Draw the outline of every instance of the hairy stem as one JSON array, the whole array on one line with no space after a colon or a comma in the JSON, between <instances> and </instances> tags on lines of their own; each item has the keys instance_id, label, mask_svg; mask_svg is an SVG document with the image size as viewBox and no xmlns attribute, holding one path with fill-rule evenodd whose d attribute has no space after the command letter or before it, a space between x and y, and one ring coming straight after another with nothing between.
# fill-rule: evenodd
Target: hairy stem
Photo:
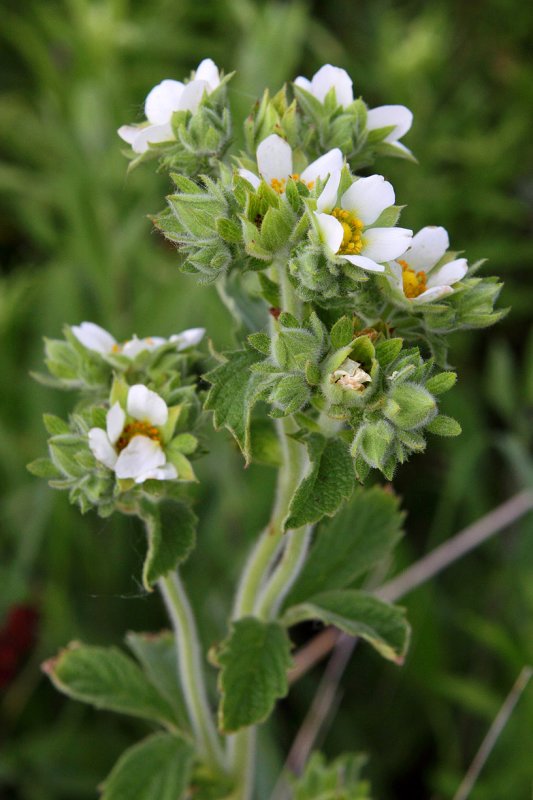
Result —
<instances>
[{"instance_id":1,"label":"hairy stem","mask_svg":"<svg viewBox=\"0 0 533 800\"><path fill-rule=\"evenodd\" d=\"M204 680L200 644L193 613L183 585L177 573L160 578L158 585L164 600L175 633L179 674L190 721L201 755L211 764L224 768L224 755L213 722Z\"/></svg>"}]
</instances>

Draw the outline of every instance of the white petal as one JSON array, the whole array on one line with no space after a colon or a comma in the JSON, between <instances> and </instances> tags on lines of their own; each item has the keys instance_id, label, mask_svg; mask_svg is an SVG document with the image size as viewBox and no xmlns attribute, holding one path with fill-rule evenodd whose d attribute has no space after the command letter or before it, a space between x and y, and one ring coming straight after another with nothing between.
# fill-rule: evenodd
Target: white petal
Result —
<instances>
[{"instance_id":1,"label":"white petal","mask_svg":"<svg viewBox=\"0 0 533 800\"><path fill-rule=\"evenodd\" d=\"M384 105L368 111L367 118L367 130L373 130L392 126L395 126L393 131L385 138L385 142L395 142L405 134L410 128L412 124L413 116L412 112L404 106L400 105Z\"/></svg>"},{"instance_id":2,"label":"white petal","mask_svg":"<svg viewBox=\"0 0 533 800\"><path fill-rule=\"evenodd\" d=\"M117 401L106 414L106 423L107 435L111 444L115 445L123 431L126 418L126 415L119 402Z\"/></svg>"},{"instance_id":3,"label":"white petal","mask_svg":"<svg viewBox=\"0 0 533 800\"><path fill-rule=\"evenodd\" d=\"M100 428L91 428L88 433L88 443L91 451L96 459L107 467L113 469L117 460L117 455L105 431Z\"/></svg>"},{"instance_id":4,"label":"white petal","mask_svg":"<svg viewBox=\"0 0 533 800\"><path fill-rule=\"evenodd\" d=\"M150 123L159 125L170 122L172 113L180 108L180 102L184 89L184 84L178 81L166 79L153 88L146 97L144 109L146 117Z\"/></svg>"},{"instance_id":5,"label":"white petal","mask_svg":"<svg viewBox=\"0 0 533 800\"><path fill-rule=\"evenodd\" d=\"M192 347L200 343L206 332L205 328L192 328L183 331L178 334L172 335L169 340L171 343L175 343L178 351L181 351L190 347Z\"/></svg>"},{"instance_id":6,"label":"white petal","mask_svg":"<svg viewBox=\"0 0 533 800\"><path fill-rule=\"evenodd\" d=\"M130 387L127 400L127 411L130 416L138 420L148 421L153 425L159 427L166 423L168 416L168 408L164 400L156 393L150 390L145 386L141 384L137 384Z\"/></svg>"},{"instance_id":7,"label":"white petal","mask_svg":"<svg viewBox=\"0 0 533 800\"><path fill-rule=\"evenodd\" d=\"M314 75L311 84L313 93L322 103L329 90L333 87L336 95L337 103L343 107L349 105L353 100L353 83L347 72L343 69L326 64Z\"/></svg>"},{"instance_id":8,"label":"white petal","mask_svg":"<svg viewBox=\"0 0 533 800\"><path fill-rule=\"evenodd\" d=\"M111 334L97 324L90 322L82 322L80 326L71 326L72 332L81 344L89 349L104 354L111 353L117 342Z\"/></svg>"},{"instance_id":9,"label":"white petal","mask_svg":"<svg viewBox=\"0 0 533 800\"><path fill-rule=\"evenodd\" d=\"M131 440L126 447L119 455L115 465L115 472L118 478L137 478L148 472L164 465L166 461L166 457L159 443L147 437L140 435L136 435Z\"/></svg>"},{"instance_id":10,"label":"white petal","mask_svg":"<svg viewBox=\"0 0 533 800\"><path fill-rule=\"evenodd\" d=\"M379 272L383 272L385 268L369 258L361 255L342 255L340 257L359 267L368 271Z\"/></svg>"},{"instance_id":11,"label":"white petal","mask_svg":"<svg viewBox=\"0 0 533 800\"><path fill-rule=\"evenodd\" d=\"M405 255L405 260L408 264L415 272L421 270L429 272L443 256L448 248L449 244L449 238L447 232L443 227L435 226L427 226L422 229L414 236L410 247L408 251Z\"/></svg>"},{"instance_id":12,"label":"white petal","mask_svg":"<svg viewBox=\"0 0 533 800\"><path fill-rule=\"evenodd\" d=\"M412 238L412 231L408 229L397 227L386 227L384 228L374 228L364 231L363 236L364 245L362 251L363 255L374 260L378 263L383 263L399 257L404 253L409 246Z\"/></svg>"},{"instance_id":13,"label":"white petal","mask_svg":"<svg viewBox=\"0 0 533 800\"><path fill-rule=\"evenodd\" d=\"M155 469L148 470L134 480L137 483L141 483L148 479L155 480L172 480L177 478L178 474L175 466L171 463L167 463L163 466Z\"/></svg>"},{"instance_id":14,"label":"white petal","mask_svg":"<svg viewBox=\"0 0 533 800\"><path fill-rule=\"evenodd\" d=\"M336 254L341 246L344 234L343 228L340 222L334 217L328 214L314 212L318 225L322 240L331 254Z\"/></svg>"},{"instance_id":15,"label":"white petal","mask_svg":"<svg viewBox=\"0 0 533 800\"><path fill-rule=\"evenodd\" d=\"M300 175L300 179L306 183L316 181L316 178L325 179L327 175L332 175L333 173L341 170L343 165L343 155L339 148L335 148L320 157L307 166Z\"/></svg>"},{"instance_id":16,"label":"white petal","mask_svg":"<svg viewBox=\"0 0 533 800\"><path fill-rule=\"evenodd\" d=\"M257 148L257 160L259 172L268 184L274 179L286 179L291 175L293 170L292 161L292 151L290 145L283 139L276 134L272 134L262 141Z\"/></svg>"},{"instance_id":17,"label":"white petal","mask_svg":"<svg viewBox=\"0 0 533 800\"><path fill-rule=\"evenodd\" d=\"M445 285L451 286L461 280L466 274L468 270L467 260L463 258L446 263L442 267L436 268L430 272L427 282L428 288Z\"/></svg>"},{"instance_id":18,"label":"white petal","mask_svg":"<svg viewBox=\"0 0 533 800\"><path fill-rule=\"evenodd\" d=\"M317 210L320 212L330 212L337 204L337 198L338 190L341 178L341 172L338 171L331 174L322 192L317 200Z\"/></svg>"},{"instance_id":19,"label":"white petal","mask_svg":"<svg viewBox=\"0 0 533 800\"><path fill-rule=\"evenodd\" d=\"M196 111L205 93L210 94L210 87L206 80L197 80L195 79L186 85L183 91L180 101L180 110L187 110L193 113Z\"/></svg>"},{"instance_id":20,"label":"white petal","mask_svg":"<svg viewBox=\"0 0 533 800\"><path fill-rule=\"evenodd\" d=\"M154 350L163 345L168 341L162 337L148 337L141 339L134 335L131 340L125 342L122 348L122 353L126 356L132 359L136 357L141 352Z\"/></svg>"},{"instance_id":21,"label":"white petal","mask_svg":"<svg viewBox=\"0 0 533 800\"><path fill-rule=\"evenodd\" d=\"M302 76L298 76L293 83L308 92L312 94L312 86L311 81L306 78Z\"/></svg>"},{"instance_id":22,"label":"white petal","mask_svg":"<svg viewBox=\"0 0 533 800\"><path fill-rule=\"evenodd\" d=\"M415 304L420 304L432 302L441 298L447 295L452 294L454 290L449 286L439 286L428 289L417 297L413 298L411 302Z\"/></svg>"},{"instance_id":23,"label":"white petal","mask_svg":"<svg viewBox=\"0 0 533 800\"><path fill-rule=\"evenodd\" d=\"M195 73L195 80L201 80L209 84L209 90L212 91L220 85L220 76L218 68L212 59L207 58L201 61Z\"/></svg>"},{"instance_id":24,"label":"white petal","mask_svg":"<svg viewBox=\"0 0 533 800\"><path fill-rule=\"evenodd\" d=\"M366 225L372 224L386 208L395 204L395 194L392 185L380 175L373 175L369 177L360 178L344 193L341 199L341 204L343 208L351 212Z\"/></svg>"},{"instance_id":25,"label":"white petal","mask_svg":"<svg viewBox=\"0 0 533 800\"><path fill-rule=\"evenodd\" d=\"M258 188L261 182L260 178L249 170L241 168L237 171L239 175L244 178L252 185L254 189Z\"/></svg>"},{"instance_id":26,"label":"white petal","mask_svg":"<svg viewBox=\"0 0 533 800\"><path fill-rule=\"evenodd\" d=\"M389 264L390 274L387 274L387 277L394 286L399 289L403 292L403 270L401 265L396 261L391 261Z\"/></svg>"},{"instance_id":27,"label":"white petal","mask_svg":"<svg viewBox=\"0 0 533 800\"><path fill-rule=\"evenodd\" d=\"M175 138L170 123L166 123L162 125L150 125L139 128L136 136L132 144L132 149L139 154L146 152L149 148L149 144L157 144L163 142L171 141Z\"/></svg>"},{"instance_id":28,"label":"white petal","mask_svg":"<svg viewBox=\"0 0 533 800\"><path fill-rule=\"evenodd\" d=\"M117 131L118 135L126 142L131 145L135 139L139 132L139 127L134 125L122 125Z\"/></svg>"}]
</instances>

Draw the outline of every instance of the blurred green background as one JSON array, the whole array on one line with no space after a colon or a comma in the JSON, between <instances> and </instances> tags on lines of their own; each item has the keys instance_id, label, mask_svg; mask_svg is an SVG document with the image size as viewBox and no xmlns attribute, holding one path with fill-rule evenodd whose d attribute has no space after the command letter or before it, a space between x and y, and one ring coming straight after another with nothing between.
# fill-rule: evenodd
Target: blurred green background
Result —
<instances>
[{"instance_id":1,"label":"blurred green background","mask_svg":"<svg viewBox=\"0 0 533 800\"><path fill-rule=\"evenodd\" d=\"M265 84L275 89L299 73L309 77L325 61L347 68L368 104L404 103L414 111L415 123L406 140L421 165L383 159L375 169L393 181L399 202L408 204L401 223L415 229L427 224L444 224L456 249L464 249L471 260L488 257L487 274L500 274L506 283L501 302L513 311L496 329L454 336L451 358L461 377L457 388L445 401L446 410L461 421L465 433L458 441L435 440L425 456L413 459L394 480L409 515L396 567L404 566L533 481L530 451L533 396L533 338L530 331L533 175L531 136L533 66L527 47L533 24L533 6L518 0L373 2L260 2L256 0L24 0L1 1L0 215L0 466L1 502L0 623L14 603L30 603L40 610L38 642L28 661L0 696L0 800L74 800L90 798L122 749L144 733L144 725L87 709L58 695L41 675L38 664L72 638L95 643L118 643L127 629L158 629L166 624L158 598L144 596L138 582L144 541L134 522L81 517L67 500L27 473L24 464L44 453L43 411L66 414L72 399L34 383L28 374L42 365L42 336L59 337L64 322L96 321L118 336L168 335L189 326L205 325L218 348L232 343L232 324L213 291L178 273L174 252L152 230L146 215L160 210L168 182L146 165L128 176L116 127L139 118L145 93L164 77L181 78L208 55L227 71L239 70L229 89L235 113L243 116ZM405 668L391 667L363 648L357 651L343 681L343 701L322 744L329 756L348 750L366 750L376 798L451 798L496 711L523 664L533 662L533 522L530 516L406 600L415 635ZM246 470L226 435L210 436L211 455L200 465L201 526L199 547L184 573L199 608L206 645L221 637L230 593L248 546L267 517L273 477L268 468ZM533 690L524 695L471 796L475 800L530 798L532 778ZM298 684L264 734L260 762L261 786L270 785L318 683L319 667Z\"/></svg>"}]
</instances>

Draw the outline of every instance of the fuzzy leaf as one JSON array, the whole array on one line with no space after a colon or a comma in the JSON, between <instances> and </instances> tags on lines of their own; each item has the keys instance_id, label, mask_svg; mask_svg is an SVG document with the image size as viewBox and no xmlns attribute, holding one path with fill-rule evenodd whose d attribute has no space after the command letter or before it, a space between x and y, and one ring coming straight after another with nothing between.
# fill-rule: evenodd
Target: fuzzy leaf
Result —
<instances>
[{"instance_id":1,"label":"fuzzy leaf","mask_svg":"<svg viewBox=\"0 0 533 800\"><path fill-rule=\"evenodd\" d=\"M442 372L429 379L426 383L426 388L432 395L440 395L450 390L455 385L457 378L457 374L454 372Z\"/></svg>"},{"instance_id":2,"label":"fuzzy leaf","mask_svg":"<svg viewBox=\"0 0 533 800\"><path fill-rule=\"evenodd\" d=\"M379 487L373 487L366 490L358 489L351 500L334 519L325 521L318 527L312 547L301 573L286 601L286 606L301 602L319 592L348 587L387 557L401 538L403 517L397 498Z\"/></svg>"},{"instance_id":3,"label":"fuzzy leaf","mask_svg":"<svg viewBox=\"0 0 533 800\"><path fill-rule=\"evenodd\" d=\"M332 327L330 334L331 344L334 349L342 348L348 345L352 342L354 325L353 319L343 315Z\"/></svg>"},{"instance_id":4,"label":"fuzzy leaf","mask_svg":"<svg viewBox=\"0 0 533 800\"><path fill-rule=\"evenodd\" d=\"M45 457L41 457L36 459L27 465L28 471L35 476L40 478L53 479L61 477L62 473L55 467L51 460Z\"/></svg>"},{"instance_id":5,"label":"fuzzy leaf","mask_svg":"<svg viewBox=\"0 0 533 800\"><path fill-rule=\"evenodd\" d=\"M343 501L350 496L355 486L355 475L352 462L347 445L339 439L327 439L319 434L310 434L306 440L310 462L308 471L301 481L292 499L284 526L286 530L300 527L305 524L317 522L325 515L332 516L336 513Z\"/></svg>"},{"instance_id":6,"label":"fuzzy leaf","mask_svg":"<svg viewBox=\"0 0 533 800\"><path fill-rule=\"evenodd\" d=\"M154 800L180 800L188 787L194 753L192 746L182 738L164 733L156 733L126 750L119 759L104 783L101 800Z\"/></svg>"},{"instance_id":7,"label":"fuzzy leaf","mask_svg":"<svg viewBox=\"0 0 533 800\"><path fill-rule=\"evenodd\" d=\"M147 523L148 539L148 549L143 568L143 585L150 592L154 583L161 577L173 570L188 557L195 544L197 518L189 506L184 503L173 500L164 500L155 505L145 505L144 514Z\"/></svg>"},{"instance_id":8,"label":"fuzzy leaf","mask_svg":"<svg viewBox=\"0 0 533 800\"><path fill-rule=\"evenodd\" d=\"M69 647L60 652L57 657L44 663L42 668L48 675L57 689L72 698L93 705L98 708L139 717L174 726L176 721L174 712L165 699L159 694L140 669L129 657L116 648L111 648L88 646L72 643Z\"/></svg>"},{"instance_id":9,"label":"fuzzy leaf","mask_svg":"<svg viewBox=\"0 0 533 800\"><path fill-rule=\"evenodd\" d=\"M327 625L333 625L349 635L361 637L367 641L384 657L397 663L402 663L409 643L409 628L402 609L388 604L371 595L360 591L347 589L343 590L325 592L312 597L306 602L288 609L285 613L282 622L289 627L305 620L319 620Z\"/></svg>"},{"instance_id":10,"label":"fuzzy leaf","mask_svg":"<svg viewBox=\"0 0 533 800\"><path fill-rule=\"evenodd\" d=\"M426 429L427 431L436 435L448 437L454 437L460 435L462 431L460 424L454 419L445 415L438 415L427 425Z\"/></svg>"},{"instance_id":11,"label":"fuzzy leaf","mask_svg":"<svg viewBox=\"0 0 533 800\"><path fill-rule=\"evenodd\" d=\"M264 622L254 617L249 616L234 622L229 636L222 644L216 655L217 662L221 667L219 678L219 689L222 695L219 710L219 725L222 732L229 733L265 720L273 710L276 700L286 695L288 691L287 670L291 667L290 645L287 635L281 626L274 622Z\"/></svg>"}]
</instances>

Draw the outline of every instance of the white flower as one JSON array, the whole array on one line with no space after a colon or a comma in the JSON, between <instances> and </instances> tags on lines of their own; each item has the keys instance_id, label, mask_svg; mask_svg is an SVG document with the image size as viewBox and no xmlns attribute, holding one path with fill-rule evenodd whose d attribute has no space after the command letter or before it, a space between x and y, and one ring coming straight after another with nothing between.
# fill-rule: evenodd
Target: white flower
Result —
<instances>
[{"instance_id":1,"label":"white flower","mask_svg":"<svg viewBox=\"0 0 533 800\"><path fill-rule=\"evenodd\" d=\"M338 201L338 192L341 176L338 172L332 174L317 201L316 219L322 241L331 256L338 256L363 269L378 272L384 271L382 264L403 254L411 242L412 230L398 227L370 227L385 209L393 205L395 201L394 188L382 176L376 175L358 179L348 188Z\"/></svg>"},{"instance_id":2,"label":"white flower","mask_svg":"<svg viewBox=\"0 0 533 800\"><path fill-rule=\"evenodd\" d=\"M330 378L331 382L352 390L361 391L365 388L365 384L371 382L371 376L362 369L360 363L348 357L332 374Z\"/></svg>"},{"instance_id":3,"label":"white flower","mask_svg":"<svg viewBox=\"0 0 533 800\"><path fill-rule=\"evenodd\" d=\"M352 103L354 99L353 92L353 83L347 72L343 69L327 64L318 70L310 81L302 76L298 76L293 83L310 93L322 103L323 103L328 92L333 88L335 92L337 103L343 107L345 107Z\"/></svg>"},{"instance_id":4,"label":"white flower","mask_svg":"<svg viewBox=\"0 0 533 800\"><path fill-rule=\"evenodd\" d=\"M384 105L368 111L367 116L367 131L394 126L393 130L388 134L383 141L392 145L403 153L411 155L411 151L397 140L407 133L411 127L413 119L413 114L409 109L401 105Z\"/></svg>"},{"instance_id":5,"label":"white flower","mask_svg":"<svg viewBox=\"0 0 533 800\"><path fill-rule=\"evenodd\" d=\"M93 322L83 322L78 326L72 326L71 330L82 345L103 355L120 354L133 360L141 351L152 351L162 346L170 343L175 344L177 350L181 351L198 344L205 334L205 328L192 328L173 335L168 339L156 336L139 339L136 335L120 345L111 334Z\"/></svg>"},{"instance_id":6,"label":"white flower","mask_svg":"<svg viewBox=\"0 0 533 800\"><path fill-rule=\"evenodd\" d=\"M190 82L186 84L180 81L165 79L151 90L146 98L144 108L147 124L137 125L125 125L118 129L119 136L130 145L135 152L140 154L148 150L150 144L156 144L173 140L174 136L171 124L172 115L176 111L196 111L204 95L213 92L220 84L220 76L218 68L211 59L203 59Z\"/></svg>"},{"instance_id":7,"label":"white flower","mask_svg":"<svg viewBox=\"0 0 533 800\"><path fill-rule=\"evenodd\" d=\"M291 177L306 184L308 188L312 189L317 179L324 179L330 174L341 169L343 165L343 156L341 151L337 148L331 150L307 166L301 174L294 174L292 149L286 141L276 134L271 134L259 144L256 155L258 170L260 177L247 169L239 169L239 174L251 183L256 190L262 178L280 194L284 194L287 181Z\"/></svg>"},{"instance_id":8,"label":"white flower","mask_svg":"<svg viewBox=\"0 0 533 800\"><path fill-rule=\"evenodd\" d=\"M165 401L157 394L140 383L129 388L125 412L118 401L108 410L106 418L106 430L96 427L89 430L88 436L90 449L97 460L115 472L118 479L132 479L137 483L141 483L148 479L163 480L171 480L178 477L177 471L174 465L168 462L162 444L162 428L168 420L169 411Z\"/></svg>"},{"instance_id":9,"label":"white flower","mask_svg":"<svg viewBox=\"0 0 533 800\"><path fill-rule=\"evenodd\" d=\"M428 226L420 230L413 238L410 246L401 259L397 259L389 264L392 274L386 275L389 281L402 295L415 305L432 302L453 293L453 285L462 279L468 271L467 259L462 258L453 260L438 266L449 246L449 237L444 227Z\"/></svg>"}]
</instances>

